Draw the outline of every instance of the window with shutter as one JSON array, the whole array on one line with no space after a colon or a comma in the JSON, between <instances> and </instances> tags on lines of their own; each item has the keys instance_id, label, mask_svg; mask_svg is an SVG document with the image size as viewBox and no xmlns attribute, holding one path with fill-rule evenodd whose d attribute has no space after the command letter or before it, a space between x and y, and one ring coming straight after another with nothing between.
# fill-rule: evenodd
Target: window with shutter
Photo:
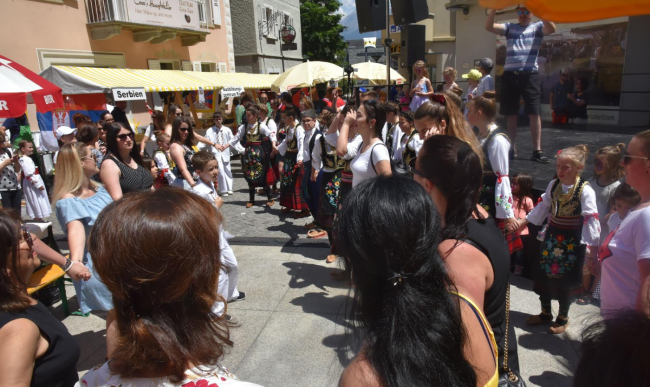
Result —
<instances>
[{"instance_id":1,"label":"window with shutter","mask_svg":"<svg viewBox=\"0 0 650 387\"><path fill-rule=\"evenodd\" d=\"M268 36L267 14L267 7L265 4L261 9L261 27L263 36Z\"/></svg>"},{"instance_id":2,"label":"window with shutter","mask_svg":"<svg viewBox=\"0 0 650 387\"><path fill-rule=\"evenodd\" d=\"M226 73L227 71L227 64L224 62L219 62L218 65L218 71L221 73Z\"/></svg>"},{"instance_id":3,"label":"window with shutter","mask_svg":"<svg viewBox=\"0 0 650 387\"><path fill-rule=\"evenodd\" d=\"M157 60L150 60L152 59L148 60L148 68L151 70L161 70L160 62Z\"/></svg>"},{"instance_id":4,"label":"window with shutter","mask_svg":"<svg viewBox=\"0 0 650 387\"><path fill-rule=\"evenodd\" d=\"M193 71L192 64L192 62L190 61L182 61L181 63L181 67L182 71Z\"/></svg>"},{"instance_id":5,"label":"window with shutter","mask_svg":"<svg viewBox=\"0 0 650 387\"><path fill-rule=\"evenodd\" d=\"M192 70L195 71L200 72L202 71L201 62L199 61L192 61Z\"/></svg>"},{"instance_id":6,"label":"window with shutter","mask_svg":"<svg viewBox=\"0 0 650 387\"><path fill-rule=\"evenodd\" d=\"M207 18L206 17L206 12L205 14L206 9L205 4L201 3L202 2L197 2L198 8L199 17L199 21L202 23L206 23Z\"/></svg>"},{"instance_id":7,"label":"window with shutter","mask_svg":"<svg viewBox=\"0 0 650 387\"><path fill-rule=\"evenodd\" d=\"M222 0L211 0L212 2L212 14L213 24L216 25L221 25L221 20L220 1Z\"/></svg>"}]
</instances>

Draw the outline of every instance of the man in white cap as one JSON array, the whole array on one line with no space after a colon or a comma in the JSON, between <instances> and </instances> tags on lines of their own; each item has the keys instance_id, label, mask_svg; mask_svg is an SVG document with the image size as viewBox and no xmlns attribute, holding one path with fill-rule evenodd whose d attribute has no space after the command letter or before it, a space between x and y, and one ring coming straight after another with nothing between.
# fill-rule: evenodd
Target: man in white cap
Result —
<instances>
[{"instance_id":1,"label":"man in white cap","mask_svg":"<svg viewBox=\"0 0 650 387\"><path fill-rule=\"evenodd\" d=\"M76 130L66 126L61 126L56 129L55 133L58 141L59 148L66 144L71 143L77 141L75 136L76 134ZM56 164L59 151L56 151L54 158L54 164Z\"/></svg>"}]
</instances>

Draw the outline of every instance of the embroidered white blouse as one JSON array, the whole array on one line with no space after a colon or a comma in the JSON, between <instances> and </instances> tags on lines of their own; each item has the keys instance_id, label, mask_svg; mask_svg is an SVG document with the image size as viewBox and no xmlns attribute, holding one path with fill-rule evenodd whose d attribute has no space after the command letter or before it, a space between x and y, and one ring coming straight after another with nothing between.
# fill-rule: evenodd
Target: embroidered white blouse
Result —
<instances>
[{"instance_id":1,"label":"embroidered white blouse","mask_svg":"<svg viewBox=\"0 0 650 387\"><path fill-rule=\"evenodd\" d=\"M488 145L488 152L487 156L494 172L497 176L497 182L494 188L495 192L496 218L503 219L514 218L514 211L512 207L513 200L509 176L509 159L508 154L510 147L510 141L504 136L496 135ZM482 139L479 145L483 146L489 135ZM495 125L490 128L491 132L499 128Z\"/></svg>"}]
</instances>

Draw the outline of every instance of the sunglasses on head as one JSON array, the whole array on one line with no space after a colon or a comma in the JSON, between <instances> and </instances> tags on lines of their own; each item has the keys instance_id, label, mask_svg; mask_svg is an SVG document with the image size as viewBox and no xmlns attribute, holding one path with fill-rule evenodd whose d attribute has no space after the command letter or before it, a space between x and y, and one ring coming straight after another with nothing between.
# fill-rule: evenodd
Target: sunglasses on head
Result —
<instances>
[{"instance_id":1,"label":"sunglasses on head","mask_svg":"<svg viewBox=\"0 0 650 387\"><path fill-rule=\"evenodd\" d=\"M23 234L23 238L28 245L30 251L33 250L34 246L34 243L31 235L25 227L25 226L21 224L21 230Z\"/></svg>"},{"instance_id":2,"label":"sunglasses on head","mask_svg":"<svg viewBox=\"0 0 650 387\"><path fill-rule=\"evenodd\" d=\"M517 12L519 16L526 15L526 16L530 14L530 11L526 10L518 10Z\"/></svg>"},{"instance_id":3,"label":"sunglasses on head","mask_svg":"<svg viewBox=\"0 0 650 387\"><path fill-rule=\"evenodd\" d=\"M635 159L640 159L648 161L649 160L647 157L637 156L631 155L626 152L628 151L624 151L622 158L624 165L628 165Z\"/></svg>"},{"instance_id":4,"label":"sunglasses on head","mask_svg":"<svg viewBox=\"0 0 650 387\"><path fill-rule=\"evenodd\" d=\"M134 139L134 135L133 133L129 133L127 134L123 134L115 136L118 137L116 138L122 141L126 141L127 138L130 138L132 140Z\"/></svg>"}]
</instances>

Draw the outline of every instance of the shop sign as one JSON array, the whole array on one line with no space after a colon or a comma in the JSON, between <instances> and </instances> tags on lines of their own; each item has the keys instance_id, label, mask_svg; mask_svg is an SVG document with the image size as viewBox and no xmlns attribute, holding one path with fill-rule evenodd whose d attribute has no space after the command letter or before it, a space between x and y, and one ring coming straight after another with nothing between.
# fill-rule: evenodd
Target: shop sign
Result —
<instances>
[{"instance_id":1,"label":"shop sign","mask_svg":"<svg viewBox=\"0 0 650 387\"><path fill-rule=\"evenodd\" d=\"M236 98L240 97L243 92L244 94L244 87L232 86L234 87L226 87L222 88L220 92L222 99L225 98Z\"/></svg>"},{"instance_id":2,"label":"shop sign","mask_svg":"<svg viewBox=\"0 0 650 387\"><path fill-rule=\"evenodd\" d=\"M394 33L401 32L402 30L402 26L400 25L390 25L390 33Z\"/></svg>"},{"instance_id":3,"label":"shop sign","mask_svg":"<svg viewBox=\"0 0 650 387\"><path fill-rule=\"evenodd\" d=\"M146 96L144 88L112 88L113 97L115 101L143 100L146 100Z\"/></svg>"},{"instance_id":4,"label":"shop sign","mask_svg":"<svg viewBox=\"0 0 650 387\"><path fill-rule=\"evenodd\" d=\"M286 25L281 31L281 36L284 43L293 43L296 37L296 31L293 26L289 25Z\"/></svg>"},{"instance_id":5,"label":"shop sign","mask_svg":"<svg viewBox=\"0 0 650 387\"><path fill-rule=\"evenodd\" d=\"M376 48L376 38L364 38L364 48Z\"/></svg>"},{"instance_id":6,"label":"shop sign","mask_svg":"<svg viewBox=\"0 0 650 387\"><path fill-rule=\"evenodd\" d=\"M198 3L193 0L130 0L126 1L128 12L130 22L134 23L172 28L197 30L201 30Z\"/></svg>"}]
</instances>

